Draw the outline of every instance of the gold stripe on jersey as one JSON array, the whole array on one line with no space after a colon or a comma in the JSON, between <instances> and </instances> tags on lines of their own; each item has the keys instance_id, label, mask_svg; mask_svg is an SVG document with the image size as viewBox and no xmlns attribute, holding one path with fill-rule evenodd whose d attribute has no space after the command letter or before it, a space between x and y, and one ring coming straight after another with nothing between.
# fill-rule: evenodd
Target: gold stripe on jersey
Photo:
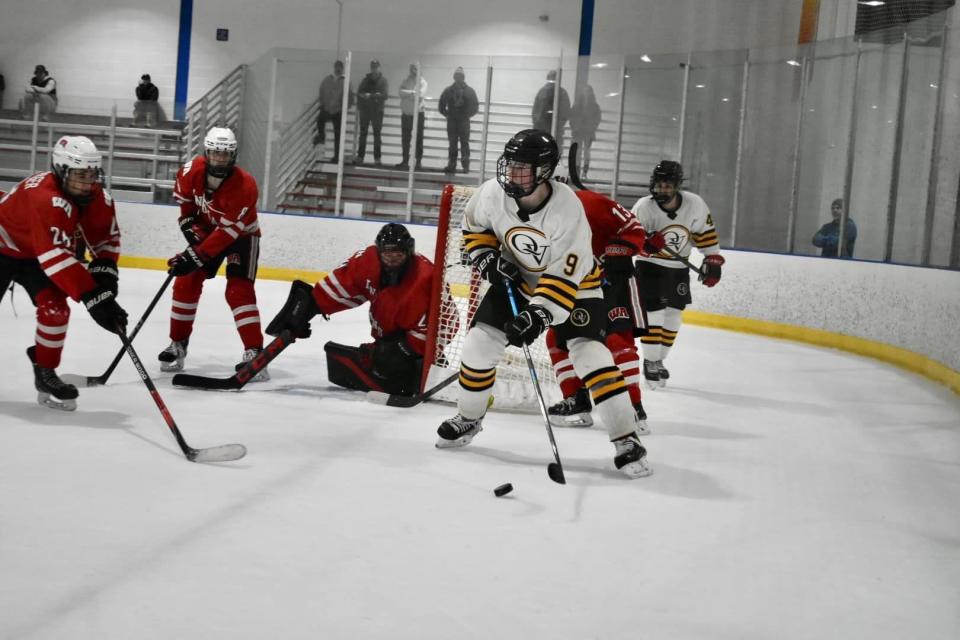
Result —
<instances>
[{"instance_id":1,"label":"gold stripe on jersey","mask_svg":"<svg viewBox=\"0 0 960 640\"><path fill-rule=\"evenodd\" d=\"M488 247L496 249L499 247L499 241L494 233L489 231L477 232L473 232L463 231L463 240L464 250L469 253L482 247Z\"/></svg>"},{"instance_id":2,"label":"gold stripe on jersey","mask_svg":"<svg viewBox=\"0 0 960 640\"><path fill-rule=\"evenodd\" d=\"M600 287L602 283L602 272L599 265L595 265L594 269L581 281L579 288L582 289L592 289Z\"/></svg>"},{"instance_id":3,"label":"gold stripe on jersey","mask_svg":"<svg viewBox=\"0 0 960 640\"><path fill-rule=\"evenodd\" d=\"M641 336L641 344L662 344L662 327L656 326L651 326L646 329L646 334Z\"/></svg>"},{"instance_id":4,"label":"gold stripe on jersey","mask_svg":"<svg viewBox=\"0 0 960 640\"><path fill-rule=\"evenodd\" d=\"M461 363L459 379L460 386L469 391L482 391L493 387L495 383L496 373L496 368L485 370L475 370Z\"/></svg>"},{"instance_id":5,"label":"gold stripe on jersey","mask_svg":"<svg viewBox=\"0 0 960 640\"><path fill-rule=\"evenodd\" d=\"M716 230L710 230L702 234L693 234L693 239L694 243L697 248L702 248L718 244L718 238Z\"/></svg>"},{"instance_id":6,"label":"gold stripe on jersey","mask_svg":"<svg viewBox=\"0 0 960 640\"><path fill-rule=\"evenodd\" d=\"M533 293L534 296L542 296L556 303L571 312L574 307L578 288L571 282L562 278L545 274L541 276Z\"/></svg>"},{"instance_id":7,"label":"gold stripe on jersey","mask_svg":"<svg viewBox=\"0 0 960 640\"><path fill-rule=\"evenodd\" d=\"M614 396L627 391L627 385L618 366L612 367L604 367L593 372L584 377L583 382L590 390L591 395L595 404L598 404Z\"/></svg>"}]
</instances>

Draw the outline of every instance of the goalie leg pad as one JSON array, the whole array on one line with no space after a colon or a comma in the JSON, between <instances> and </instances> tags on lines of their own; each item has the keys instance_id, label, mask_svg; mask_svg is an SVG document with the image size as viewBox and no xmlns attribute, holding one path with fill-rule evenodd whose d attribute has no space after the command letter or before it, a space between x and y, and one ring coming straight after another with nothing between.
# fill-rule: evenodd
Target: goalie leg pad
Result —
<instances>
[{"instance_id":1,"label":"goalie leg pad","mask_svg":"<svg viewBox=\"0 0 960 640\"><path fill-rule=\"evenodd\" d=\"M595 407L606 427L611 441L636 432L636 414L630 401L627 385L609 350L600 342L582 338L576 338L569 341L570 353L574 364L584 383L590 390Z\"/></svg>"},{"instance_id":2,"label":"goalie leg pad","mask_svg":"<svg viewBox=\"0 0 960 640\"><path fill-rule=\"evenodd\" d=\"M339 386L360 391L373 391L386 392L379 378L371 372L369 354L357 347L348 346L333 342L327 342L324 346L327 358L327 366L328 378L330 382Z\"/></svg>"},{"instance_id":3,"label":"goalie leg pad","mask_svg":"<svg viewBox=\"0 0 960 640\"><path fill-rule=\"evenodd\" d=\"M485 414L496 378L496 366L504 351L506 344L506 336L502 330L483 323L477 323L468 331L463 347L459 380L460 388L458 395L458 409L461 416L473 420L479 419Z\"/></svg>"},{"instance_id":4,"label":"goalie leg pad","mask_svg":"<svg viewBox=\"0 0 960 640\"><path fill-rule=\"evenodd\" d=\"M35 365L47 369L56 369L59 365L68 327L70 312L66 297L59 289L49 287L39 291L35 297L37 322L35 338L36 351L35 356Z\"/></svg>"}]
</instances>

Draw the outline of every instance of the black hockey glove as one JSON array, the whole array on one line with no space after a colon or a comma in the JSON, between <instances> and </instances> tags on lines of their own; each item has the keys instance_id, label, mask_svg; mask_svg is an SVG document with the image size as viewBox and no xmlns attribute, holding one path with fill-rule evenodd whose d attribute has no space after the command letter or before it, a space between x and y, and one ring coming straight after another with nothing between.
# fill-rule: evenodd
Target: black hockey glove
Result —
<instances>
[{"instance_id":1,"label":"black hockey glove","mask_svg":"<svg viewBox=\"0 0 960 640\"><path fill-rule=\"evenodd\" d=\"M178 277L187 275L203 267L205 261L201 255L192 246L168 260L168 273Z\"/></svg>"},{"instance_id":2,"label":"black hockey glove","mask_svg":"<svg viewBox=\"0 0 960 640\"><path fill-rule=\"evenodd\" d=\"M284 331L289 330L294 337L303 339L311 337L310 320L320 312L313 296L313 287L304 281L294 280L289 291L287 300L280 311L267 326L266 333L275 337Z\"/></svg>"},{"instance_id":3,"label":"black hockey glove","mask_svg":"<svg viewBox=\"0 0 960 640\"><path fill-rule=\"evenodd\" d=\"M94 321L103 328L119 335L118 325L125 334L127 321L127 312L117 304L114 294L107 287L99 286L89 292L81 296L81 300Z\"/></svg>"},{"instance_id":4,"label":"black hockey glove","mask_svg":"<svg viewBox=\"0 0 960 640\"><path fill-rule=\"evenodd\" d=\"M108 289L116 296L118 292L118 284L119 274L116 262L106 258L97 258L88 265L88 271L93 278L98 286Z\"/></svg>"},{"instance_id":5,"label":"black hockey glove","mask_svg":"<svg viewBox=\"0 0 960 640\"><path fill-rule=\"evenodd\" d=\"M423 358L410 346L405 337L405 331L397 335L375 341L372 356L373 372L381 377L398 382L409 381L418 387L422 368Z\"/></svg>"},{"instance_id":6,"label":"black hockey glove","mask_svg":"<svg viewBox=\"0 0 960 640\"><path fill-rule=\"evenodd\" d=\"M179 224L181 230L186 240L190 246L195 246L200 244L204 239L206 235L201 227L198 223L197 217L191 215L180 219Z\"/></svg>"},{"instance_id":7,"label":"black hockey glove","mask_svg":"<svg viewBox=\"0 0 960 640\"><path fill-rule=\"evenodd\" d=\"M529 345L537 339L549 325L552 320L552 316L548 310L538 305L531 304L511 321L505 324L504 329L509 344L518 347L524 344Z\"/></svg>"},{"instance_id":8,"label":"black hockey glove","mask_svg":"<svg viewBox=\"0 0 960 640\"><path fill-rule=\"evenodd\" d=\"M502 285L505 281L516 282L520 281L521 277L519 268L514 264L503 258L498 250L491 250L485 252L475 260L474 265L478 270L483 278L492 284L497 285Z\"/></svg>"},{"instance_id":9,"label":"black hockey glove","mask_svg":"<svg viewBox=\"0 0 960 640\"><path fill-rule=\"evenodd\" d=\"M633 256L636 254L636 246L629 242L622 240L613 240L604 249L603 262L604 270L608 275L613 274L620 274L631 273L634 268Z\"/></svg>"},{"instance_id":10,"label":"black hockey glove","mask_svg":"<svg viewBox=\"0 0 960 640\"><path fill-rule=\"evenodd\" d=\"M721 280L721 267L726 260L719 254L714 254L706 256L701 266L701 272L698 278L706 287L713 287Z\"/></svg>"}]
</instances>

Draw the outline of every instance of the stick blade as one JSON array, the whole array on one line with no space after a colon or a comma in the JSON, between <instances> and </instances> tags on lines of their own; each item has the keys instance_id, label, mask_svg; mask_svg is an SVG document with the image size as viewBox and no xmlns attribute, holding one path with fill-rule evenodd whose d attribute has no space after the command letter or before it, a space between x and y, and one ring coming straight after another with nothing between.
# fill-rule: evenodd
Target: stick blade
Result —
<instances>
[{"instance_id":1,"label":"stick blade","mask_svg":"<svg viewBox=\"0 0 960 640\"><path fill-rule=\"evenodd\" d=\"M89 387L102 386L104 383L101 377L84 376L77 374L65 374L60 377L65 383L74 385L79 388L85 388Z\"/></svg>"},{"instance_id":2,"label":"stick blade","mask_svg":"<svg viewBox=\"0 0 960 640\"><path fill-rule=\"evenodd\" d=\"M187 456L190 461L201 463L226 462L238 460L246 456L247 450L243 444L228 444L202 449L191 449Z\"/></svg>"},{"instance_id":3,"label":"stick blade","mask_svg":"<svg viewBox=\"0 0 960 640\"><path fill-rule=\"evenodd\" d=\"M547 470L550 479L559 484L566 484L564 472L562 466L555 462L553 462L548 465Z\"/></svg>"},{"instance_id":4,"label":"stick blade","mask_svg":"<svg viewBox=\"0 0 960 640\"><path fill-rule=\"evenodd\" d=\"M422 402L422 395L408 396L397 394L388 394L384 392L374 391L367 391L367 400L372 403L377 404L394 407L407 408L413 407Z\"/></svg>"},{"instance_id":5,"label":"stick blade","mask_svg":"<svg viewBox=\"0 0 960 640\"><path fill-rule=\"evenodd\" d=\"M172 385L182 387L209 390L239 390L242 386L236 376L232 376L227 378L218 378L189 374L177 374L173 376Z\"/></svg>"}]
</instances>

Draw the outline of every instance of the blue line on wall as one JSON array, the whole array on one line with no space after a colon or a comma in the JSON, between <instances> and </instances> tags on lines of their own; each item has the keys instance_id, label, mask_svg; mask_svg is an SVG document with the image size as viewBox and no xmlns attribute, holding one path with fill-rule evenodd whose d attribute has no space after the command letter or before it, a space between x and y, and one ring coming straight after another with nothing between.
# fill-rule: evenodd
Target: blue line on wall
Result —
<instances>
[{"instance_id":1,"label":"blue line on wall","mask_svg":"<svg viewBox=\"0 0 960 640\"><path fill-rule=\"evenodd\" d=\"M177 66L175 87L174 118L181 121L185 119L189 73L190 55L190 44L192 32L192 22L193 0L181 0L180 7L178 45Z\"/></svg>"},{"instance_id":2,"label":"blue line on wall","mask_svg":"<svg viewBox=\"0 0 960 640\"><path fill-rule=\"evenodd\" d=\"M579 49L578 56L591 56L593 22L594 14L594 0L582 0L581 22L580 29Z\"/></svg>"}]
</instances>

